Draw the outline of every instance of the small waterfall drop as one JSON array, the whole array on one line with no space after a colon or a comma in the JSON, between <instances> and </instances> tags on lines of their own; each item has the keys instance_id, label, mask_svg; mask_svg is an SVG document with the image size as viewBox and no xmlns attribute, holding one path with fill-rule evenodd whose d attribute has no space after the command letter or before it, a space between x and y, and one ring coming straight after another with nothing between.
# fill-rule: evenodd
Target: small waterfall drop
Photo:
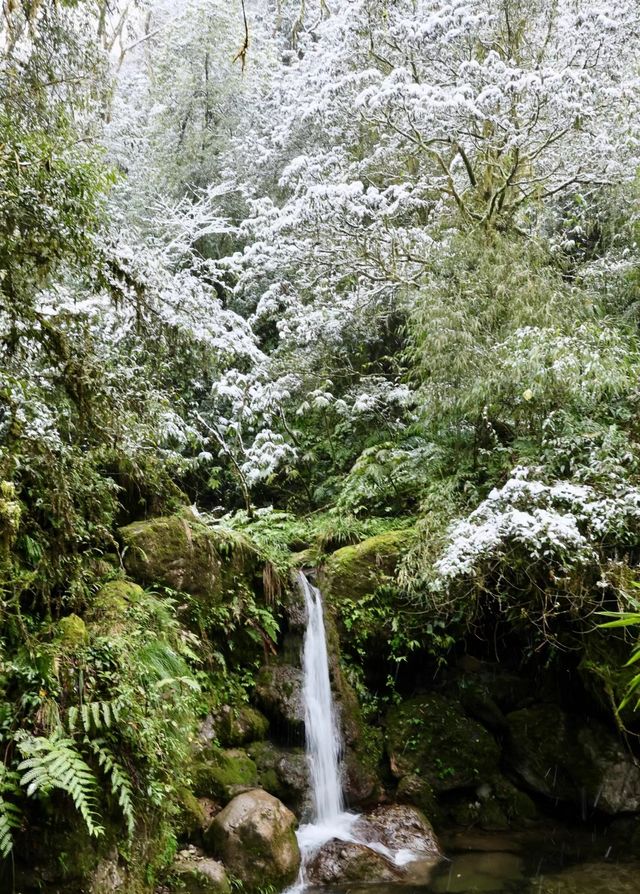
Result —
<instances>
[{"instance_id":1,"label":"small waterfall drop","mask_svg":"<svg viewBox=\"0 0 640 894\"><path fill-rule=\"evenodd\" d=\"M305 599L307 623L303 644L302 662L303 672L303 695L305 719L306 749L310 772L314 812L311 822L299 828L297 834L302 860L299 878L296 883L286 894L302 894L306 883L305 871L308 861L317 850L332 839L361 844L383 855L398 865L411 861L414 855L407 851L392 852L382 844L357 831L357 824L363 818L358 814L345 811L342 789L341 756L343 749L331 688L328 654L321 592L312 585L304 574L299 572L298 582Z\"/></svg>"},{"instance_id":2,"label":"small waterfall drop","mask_svg":"<svg viewBox=\"0 0 640 894\"><path fill-rule=\"evenodd\" d=\"M307 614L307 625L304 639L302 660L304 677L303 694L305 716L306 748L310 771L314 809L314 824L324 826L338 819L344 811L342 792L340 760L342 745L336 718L331 689L322 600L320 591L310 583L304 574L300 573L298 580L304 596Z\"/></svg>"}]
</instances>

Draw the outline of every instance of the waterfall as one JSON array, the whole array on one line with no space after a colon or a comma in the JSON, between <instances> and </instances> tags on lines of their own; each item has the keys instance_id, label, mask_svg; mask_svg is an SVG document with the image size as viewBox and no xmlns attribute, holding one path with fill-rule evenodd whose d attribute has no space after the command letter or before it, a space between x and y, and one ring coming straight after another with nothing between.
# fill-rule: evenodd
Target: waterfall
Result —
<instances>
[{"instance_id":1,"label":"waterfall","mask_svg":"<svg viewBox=\"0 0 640 894\"><path fill-rule=\"evenodd\" d=\"M314 812L311 822L300 827L297 833L302 859L298 881L284 894L303 894L306 882L306 869L309 860L316 851L333 838L362 845L385 856L397 865L402 865L415 857L407 850L393 852L383 844L366 836L366 829L358 828L363 819L360 815L345 811L342 790L341 754L343 749L330 684L329 664L321 592L308 581L304 574L299 572L298 582L304 596L307 614L307 624L303 644L302 664L303 668L303 694L307 759L309 764Z\"/></svg>"},{"instance_id":2,"label":"waterfall","mask_svg":"<svg viewBox=\"0 0 640 894\"><path fill-rule=\"evenodd\" d=\"M319 590L310 583L304 574L300 572L298 580L304 596L307 613L307 623L303 647L303 670L304 676L303 695L305 715L306 748L310 771L314 809L313 824L324 826L339 819L345 810L342 794L340 759L342 748L340 735L336 719L330 683L329 666L321 595Z\"/></svg>"}]
</instances>

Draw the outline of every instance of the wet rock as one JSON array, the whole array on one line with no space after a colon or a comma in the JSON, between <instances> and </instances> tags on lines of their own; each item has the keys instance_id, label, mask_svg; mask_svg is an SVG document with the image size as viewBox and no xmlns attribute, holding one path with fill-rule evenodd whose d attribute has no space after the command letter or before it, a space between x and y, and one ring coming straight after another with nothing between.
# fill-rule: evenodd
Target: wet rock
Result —
<instances>
[{"instance_id":1,"label":"wet rock","mask_svg":"<svg viewBox=\"0 0 640 894\"><path fill-rule=\"evenodd\" d=\"M231 888L230 882L224 867L221 863L207 856L195 848L191 847L178 853L172 869L172 874L177 884L169 886L169 890L183 891L187 894L230 894Z\"/></svg>"},{"instance_id":2,"label":"wet rock","mask_svg":"<svg viewBox=\"0 0 640 894\"><path fill-rule=\"evenodd\" d=\"M443 855L431 824L419 809L409 805L396 804L380 807L358 820L354 827L356 835L369 843L381 844L392 852L409 851L417 857L438 859Z\"/></svg>"},{"instance_id":3,"label":"wet rock","mask_svg":"<svg viewBox=\"0 0 640 894\"><path fill-rule=\"evenodd\" d=\"M249 753L257 767L259 785L271 794L278 798L299 816L310 814L311 807L309 769L306 754L302 748L284 748L267 741L253 743L249 748Z\"/></svg>"},{"instance_id":4,"label":"wet rock","mask_svg":"<svg viewBox=\"0 0 640 894\"><path fill-rule=\"evenodd\" d=\"M402 880L404 874L401 868L396 866L384 856L361 844L333 839L320 848L307 865L306 870L307 881L309 885L341 884L352 882L390 882Z\"/></svg>"},{"instance_id":5,"label":"wet rock","mask_svg":"<svg viewBox=\"0 0 640 894\"><path fill-rule=\"evenodd\" d=\"M200 757L196 763L194 769L195 793L199 795L219 800L226 803L238 794L256 787L258 780L257 768L255 763L246 752L240 749L211 749Z\"/></svg>"},{"instance_id":6,"label":"wet rock","mask_svg":"<svg viewBox=\"0 0 640 894\"><path fill-rule=\"evenodd\" d=\"M640 810L640 765L609 730L597 720L591 720L587 725L582 718L565 713L557 705L540 705L508 714L509 735L506 755L513 769L532 790L548 797L572 803L581 808L582 812L596 808L612 815L623 812L634 812Z\"/></svg>"},{"instance_id":7,"label":"wet rock","mask_svg":"<svg viewBox=\"0 0 640 894\"><path fill-rule=\"evenodd\" d=\"M381 785L377 770L377 755L371 752L367 753L363 748L347 748L343 758L344 770L344 796L349 807L360 807L376 803L379 799L381 791Z\"/></svg>"},{"instance_id":8,"label":"wet rock","mask_svg":"<svg viewBox=\"0 0 640 894\"><path fill-rule=\"evenodd\" d=\"M300 864L300 852L295 834L296 818L280 801L264 791L256 789L235 797L214 819L205 836L207 850L222 859L229 872L249 890L264 889L270 886L281 889L292 883L297 876Z\"/></svg>"},{"instance_id":9,"label":"wet rock","mask_svg":"<svg viewBox=\"0 0 640 894\"><path fill-rule=\"evenodd\" d=\"M491 734L477 722L465 716L457 703L438 694L425 694L408 700L390 710L385 721L386 745L392 773L399 780L408 775L417 775L425 779L436 793L475 786L496 775L501 751Z\"/></svg>"},{"instance_id":10,"label":"wet rock","mask_svg":"<svg viewBox=\"0 0 640 894\"><path fill-rule=\"evenodd\" d=\"M303 672L300 668L289 665L273 665L265 665L259 672L256 682L255 694L260 707L272 722L274 733L290 743L304 744L304 708L302 698Z\"/></svg>"},{"instance_id":11,"label":"wet rock","mask_svg":"<svg viewBox=\"0 0 640 894\"><path fill-rule=\"evenodd\" d=\"M532 886L534 894L613 894L636 894L639 888L640 870L640 863L624 865L609 863L593 863L580 865L568 868L557 874L544 877L535 880Z\"/></svg>"}]
</instances>

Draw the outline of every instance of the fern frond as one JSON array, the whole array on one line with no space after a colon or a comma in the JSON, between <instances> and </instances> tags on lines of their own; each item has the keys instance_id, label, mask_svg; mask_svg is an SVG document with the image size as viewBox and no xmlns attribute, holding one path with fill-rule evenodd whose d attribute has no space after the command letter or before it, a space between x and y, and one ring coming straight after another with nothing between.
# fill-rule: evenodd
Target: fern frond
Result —
<instances>
[{"instance_id":1,"label":"fern frond","mask_svg":"<svg viewBox=\"0 0 640 894\"><path fill-rule=\"evenodd\" d=\"M91 740L85 740L97 757L99 765L105 774L109 777L112 793L116 796L126 822L129 838L132 838L135 828L135 814L133 804L132 784L128 774L117 760L108 746L103 739Z\"/></svg>"},{"instance_id":2,"label":"fern frond","mask_svg":"<svg viewBox=\"0 0 640 894\"><path fill-rule=\"evenodd\" d=\"M19 773L23 773L19 784L26 789L26 793L30 798L39 792L47 794L56 788L69 794L76 808L84 820L90 835L98 837L104 830L98 821L95 805L97 785L96 777L77 749L75 742L60 731L56 731L49 737L25 736L19 743L19 748L24 757L18 768Z\"/></svg>"},{"instance_id":3,"label":"fern frond","mask_svg":"<svg viewBox=\"0 0 640 894\"><path fill-rule=\"evenodd\" d=\"M69 710L67 716L67 725L70 732L74 732L77 728L79 719L86 734L94 731L98 732L102 730L111 728L113 719L118 720L119 706L116 699L109 701L101 701L87 702L78 707L73 705Z\"/></svg>"},{"instance_id":4,"label":"fern frond","mask_svg":"<svg viewBox=\"0 0 640 894\"><path fill-rule=\"evenodd\" d=\"M20 794L18 774L14 771L7 769L4 765L0 765L0 858L7 858L13 849L13 830L21 825L22 813L19 807L7 799L8 794Z\"/></svg>"}]
</instances>

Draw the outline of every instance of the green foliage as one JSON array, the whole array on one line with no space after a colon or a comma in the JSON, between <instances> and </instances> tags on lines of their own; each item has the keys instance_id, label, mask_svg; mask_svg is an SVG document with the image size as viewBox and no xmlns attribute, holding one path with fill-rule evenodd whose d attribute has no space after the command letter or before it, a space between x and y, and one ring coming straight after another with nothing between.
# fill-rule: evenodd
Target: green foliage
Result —
<instances>
[{"instance_id":1,"label":"green foliage","mask_svg":"<svg viewBox=\"0 0 640 894\"><path fill-rule=\"evenodd\" d=\"M76 809L84 820L90 835L99 837L104 831L97 819L95 807L96 803L97 781L94 774L77 749L75 742L58 731L54 731L49 737L43 736L21 735L15 738L24 759L17 766L18 772L23 774L20 779L20 785L24 788L29 798L39 793L45 796L58 789L70 795Z\"/></svg>"},{"instance_id":2,"label":"green foliage","mask_svg":"<svg viewBox=\"0 0 640 894\"><path fill-rule=\"evenodd\" d=\"M196 639L180 627L171 598L124 586L120 592L130 594L128 599L119 596L117 605L110 605L108 598L96 599L84 636L53 635L49 624L33 631L26 646L4 665L7 694L17 691L21 699L10 707L0 736L11 760L5 772L2 796L2 843L7 852L11 847L11 827L16 825L18 813L13 801L30 797L48 798L57 791L67 794L93 836L103 833L98 813L108 808L111 797L122 813L130 841L151 803L159 816L170 816L177 807L181 787L188 781L199 688L190 666L195 662ZM12 757L16 747L23 759ZM68 625L57 625L66 633Z\"/></svg>"}]
</instances>

